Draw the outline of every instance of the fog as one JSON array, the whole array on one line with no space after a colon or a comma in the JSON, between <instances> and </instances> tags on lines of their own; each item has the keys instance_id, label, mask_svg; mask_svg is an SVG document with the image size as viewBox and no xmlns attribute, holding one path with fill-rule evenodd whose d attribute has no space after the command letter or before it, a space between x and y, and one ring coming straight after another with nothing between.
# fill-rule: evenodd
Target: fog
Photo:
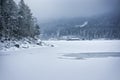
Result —
<instances>
[{"instance_id":1,"label":"fog","mask_svg":"<svg viewBox=\"0 0 120 80\"><path fill-rule=\"evenodd\" d=\"M115 5L117 5L119 0L25 0L25 3L31 8L32 12L37 19L42 20L48 20L62 18L80 17L83 16L91 16L103 14L108 13L112 11L118 6ZM14 1L18 2L21 0L16 0Z\"/></svg>"}]
</instances>

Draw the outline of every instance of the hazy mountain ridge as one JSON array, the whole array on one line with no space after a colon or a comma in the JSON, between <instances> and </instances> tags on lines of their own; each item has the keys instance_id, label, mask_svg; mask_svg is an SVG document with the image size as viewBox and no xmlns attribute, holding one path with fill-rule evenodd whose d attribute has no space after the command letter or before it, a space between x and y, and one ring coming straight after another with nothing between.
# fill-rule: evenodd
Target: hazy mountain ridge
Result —
<instances>
[{"instance_id":1,"label":"hazy mountain ridge","mask_svg":"<svg viewBox=\"0 0 120 80\"><path fill-rule=\"evenodd\" d=\"M110 39L120 39L120 20L119 15L106 15L108 14L104 15L91 17L82 17L76 18L62 19L54 21L52 21L49 23L41 24L41 26L42 34L45 36L42 38L59 38L63 36L75 36L80 38L81 39L97 39L101 38ZM79 26L84 24L86 22L88 23L83 27L75 27L79 25Z\"/></svg>"}]
</instances>

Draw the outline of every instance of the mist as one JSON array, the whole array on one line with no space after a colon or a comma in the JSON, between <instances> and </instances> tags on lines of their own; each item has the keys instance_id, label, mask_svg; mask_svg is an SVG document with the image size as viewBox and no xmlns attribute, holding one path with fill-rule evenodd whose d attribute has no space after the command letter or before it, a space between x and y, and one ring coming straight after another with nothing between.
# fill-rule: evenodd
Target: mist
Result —
<instances>
[{"instance_id":1,"label":"mist","mask_svg":"<svg viewBox=\"0 0 120 80\"><path fill-rule=\"evenodd\" d=\"M99 15L112 12L117 7L118 3L119 0L25 0L25 3L29 6L30 6L31 9L33 14L37 19L42 21L47 20L55 19L64 18L80 17L82 16L83 17L87 17L92 16ZM21 0L16 0L14 1L18 2Z\"/></svg>"}]
</instances>

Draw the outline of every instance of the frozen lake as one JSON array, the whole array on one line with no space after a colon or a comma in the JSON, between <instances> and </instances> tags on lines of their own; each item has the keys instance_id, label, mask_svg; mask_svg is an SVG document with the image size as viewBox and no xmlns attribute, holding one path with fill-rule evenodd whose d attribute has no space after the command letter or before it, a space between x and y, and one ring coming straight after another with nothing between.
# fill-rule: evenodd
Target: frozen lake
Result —
<instances>
[{"instance_id":1,"label":"frozen lake","mask_svg":"<svg viewBox=\"0 0 120 80\"><path fill-rule=\"evenodd\" d=\"M0 52L0 80L120 80L120 41L44 41L47 43L55 45L55 47L40 47L23 50L12 51L4 52Z\"/></svg>"}]
</instances>

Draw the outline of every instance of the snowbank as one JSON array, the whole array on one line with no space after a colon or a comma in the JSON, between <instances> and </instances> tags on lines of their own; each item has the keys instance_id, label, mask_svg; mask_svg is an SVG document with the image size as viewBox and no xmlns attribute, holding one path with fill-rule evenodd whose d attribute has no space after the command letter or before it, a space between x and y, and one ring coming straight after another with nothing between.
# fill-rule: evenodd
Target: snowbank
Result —
<instances>
[{"instance_id":1,"label":"snowbank","mask_svg":"<svg viewBox=\"0 0 120 80\"><path fill-rule=\"evenodd\" d=\"M2 41L1 39L0 44L0 51L14 51L22 49L32 48L36 47L49 46L53 47L53 45L47 44L43 42L39 39L35 40L30 38L31 39L25 38L24 39L18 40L10 40Z\"/></svg>"}]
</instances>

